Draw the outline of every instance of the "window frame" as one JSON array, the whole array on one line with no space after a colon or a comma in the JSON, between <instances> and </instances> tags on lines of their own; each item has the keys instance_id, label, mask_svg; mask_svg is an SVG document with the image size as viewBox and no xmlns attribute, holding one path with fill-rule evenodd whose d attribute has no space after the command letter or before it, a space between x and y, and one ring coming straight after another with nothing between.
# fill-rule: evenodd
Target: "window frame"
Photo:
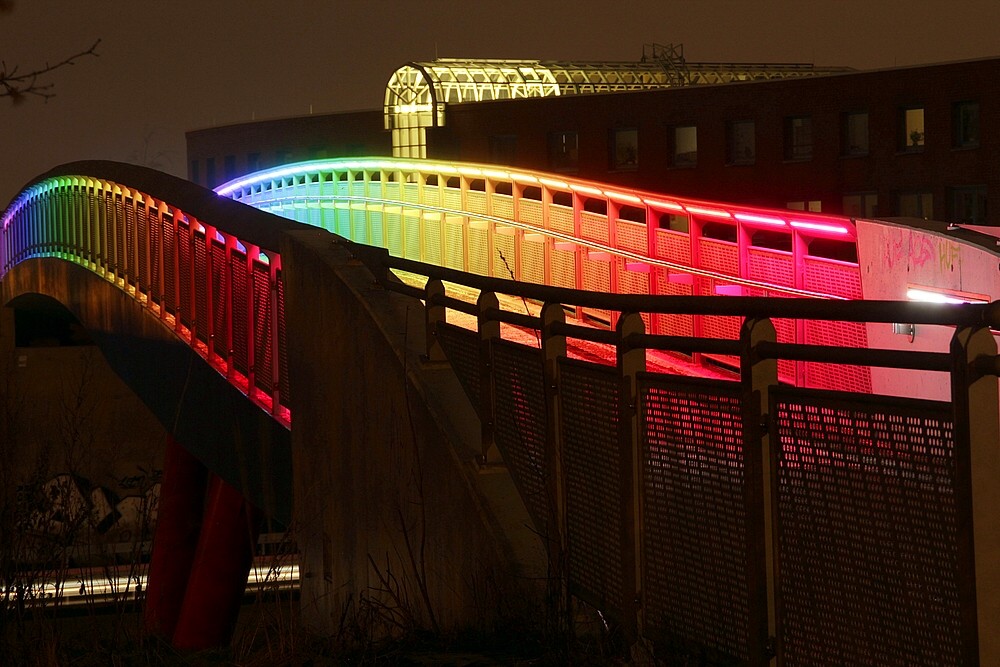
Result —
<instances>
[{"instance_id":1,"label":"window frame","mask_svg":"<svg viewBox=\"0 0 1000 667\"><path fill-rule=\"evenodd\" d=\"M697 125L693 123L670 125L669 134L670 151L669 160L669 167L680 169L697 167L698 161L698 146ZM694 151L690 151L683 153L677 152L681 142L678 141L678 133L683 130L692 130L694 134ZM692 156L682 158L680 156Z\"/></svg>"},{"instance_id":2,"label":"window frame","mask_svg":"<svg viewBox=\"0 0 1000 667\"><path fill-rule=\"evenodd\" d=\"M726 128L726 152L727 166L743 166L754 165L756 162L756 127L755 120L746 118L735 120L727 121ZM750 129L749 136L750 140L749 144L750 152L741 157L737 157L737 153L740 147L737 144L737 129L741 127L747 127L748 125Z\"/></svg>"},{"instance_id":3,"label":"window frame","mask_svg":"<svg viewBox=\"0 0 1000 667\"><path fill-rule=\"evenodd\" d=\"M870 114L868 110L855 110L842 113L842 138L841 155L845 157L861 157L870 155ZM863 149L859 146L855 147L851 142L853 136L851 119L864 117L864 144Z\"/></svg>"},{"instance_id":4,"label":"window frame","mask_svg":"<svg viewBox=\"0 0 1000 667\"><path fill-rule=\"evenodd\" d=\"M899 126L898 148L901 153L918 153L924 151L926 143L926 109L924 105L915 104L900 107L898 116ZM910 123L910 113L920 111L919 129Z\"/></svg>"},{"instance_id":5,"label":"window frame","mask_svg":"<svg viewBox=\"0 0 1000 667\"><path fill-rule=\"evenodd\" d=\"M576 172L579 168L579 135L578 131L561 130L548 132L548 140L549 166L553 171L564 172ZM569 149L567 141L572 136L573 147Z\"/></svg>"},{"instance_id":6,"label":"window frame","mask_svg":"<svg viewBox=\"0 0 1000 667\"><path fill-rule=\"evenodd\" d=\"M614 127L610 133L610 170L615 171L634 171L639 168L638 128L632 126ZM620 145L622 138L632 134L633 140ZM631 143L631 152L628 150Z\"/></svg>"},{"instance_id":7,"label":"window frame","mask_svg":"<svg viewBox=\"0 0 1000 667\"><path fill-rule=\"evenodd\" d=\"M981 139L981 132L980 128L981 112L979 100L963 100L953 103L952 108L952 146L956 149L974 149L980 147ZM974 122L974 137L970 139L964 139L962 130L967 124L963 123L962 114L962 109L975 108Z\"/></svg>"},{"instance_id":8,"label":"window frame","mask_svg":"<svg viewBox=\"0 0 1000 667\"><path fill-rule=\"evenodd\" d=\"M813 151L814 145L811 115L795 115L784 117L784 157L786 161L795 162L804 162L813 160ZM796 132L796 122L802 123L799 128L804 127L808 139L808 143L796 142L801 132Z\"/></svg>"}]
</instances>

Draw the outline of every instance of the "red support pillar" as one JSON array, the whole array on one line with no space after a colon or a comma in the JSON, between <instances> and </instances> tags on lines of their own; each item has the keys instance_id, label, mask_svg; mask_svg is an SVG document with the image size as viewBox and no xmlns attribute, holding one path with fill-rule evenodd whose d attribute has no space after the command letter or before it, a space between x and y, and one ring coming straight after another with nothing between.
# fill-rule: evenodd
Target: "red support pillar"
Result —
<instances>
[{"instance_id":1,"label":"red support pillar","mask_svg":"<svg viewBox=\"0 0 1000 667\"><path fill-rule=\"evenodd\" d=\"M144 613L144 624L147 632L167 637L172 636L178 619L194 557L202 520L206 479L206 468L170 436L168 436L157 513L157 523L154 535L154 545L147 580L146 601Z\"/></svg>"},{"instance_id":2,"label":"red support pillar","mask_svg":"<svg viewBox=\"0 0 1000 667\"><path fill-rule=\"evenodd\" d=\"M239 491L216 476L210 476L201 533L173 637L173 647L182 650L198 650L223 646L230 641L240 609L259 531L260 512L247 501Z\"/></svg>"}]
</instances>

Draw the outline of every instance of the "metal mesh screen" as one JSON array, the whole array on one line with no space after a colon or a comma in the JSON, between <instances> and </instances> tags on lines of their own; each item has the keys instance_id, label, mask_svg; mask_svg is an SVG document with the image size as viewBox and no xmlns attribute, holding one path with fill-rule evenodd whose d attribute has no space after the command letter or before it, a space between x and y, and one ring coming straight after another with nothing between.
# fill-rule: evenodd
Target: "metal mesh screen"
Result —
<instances>
[{"instance_id":1,"label":"metal mesh screen","mask_svg":"<svg viewBox=\"0 0 1000 667\"><path fill-rule=\"evenodd\" d=\"M465 392L469 396L474 408L479 412L481 394L480 383L479 337L477 332L446 323L438 323L435 332L437 339L457 376Z\"/></svg>"},{"instance_id":2,"label":"metal mesh screen","mask_svg":"<svg viewBox=\"0 0 1000 667\"><path fill-rule=\"evenodd\" d=\"M254 327L253 337L254 379L255 386L269 395L274 387L273 372L273 342L271 332L272 322L270 276L269 266L254 262L252 274L254 302L254 313L253 317Z\"/></svg>"},{"instance_id":3,"label":"metal mesh screen","mask_svg":"<svg viewBox=\"0 0 1000 667\"><path fill-rule=\"evenodd\" d=\"M190 328L192 324L192 304L194 287L192 283L192 263L193 259L191 232L190 228L186 225L179 225L178 230L179 274L178 278L180 291L180 302L178 306L179 315L182 323Z\"/></svg>"},{"instance_id":4,"label":"metal mesh screen","mask_svg":"<svg viewBox=\"0 0 1000 667\"><path fill-rule=\"evenodd\" d=\"M771 400L772 446L776 456L774 495L777 509L777 544L780 576L777 583L779 643L784 665L956 665L961 663L963 601L959 594L961 573L971 573L971 564L958 561L959 525L953 427L948 403L867 396L862 398L819 390L774 390Z\"/></svg>"},{"instance_id":5,"label":"metal mesh screen","mask_svg":"<svg viewBox=\"0 0 1000 667\"><path fill-rule=\"evenodd\" d=\"M287 332L285 314L285 292L284 283L280 270L276 276L277 284L278 333L279 392L279 403L286 407L290 405L290 386L289 373Z\"/></svg>"},{"instance_id":6,"label":"metal mesh screen","mask_svg":"<svg viewBox=\"0 0 1000 667\"><path fill-rule=\"evenodd\" d=\"M642 529L644 610L646 634L652 639L692 645L744 661L751 659L751 636L766 636L766 617L752 613L749 580L763 580L763 553L751 553L750 544L763 542L763 535L751 535L751 525L762 531L763 504L757 498L758 521L751 521L747 511L748 491L747 457L742 422L742 391L738 383L643 374L639 376L640 427L642 456L641 490L644 504Z\"/></svg>"},{"instance_id":7,"label":"metal mesh screen","mask_svg":"<svg viewBox=\"0 0 1000 667\"><path fill-rule=\"evenodd\" d=\"M540 533L546 536L549 511L546 491L548 478L545 456L546 428L547 424L542 357L539 349L496 339L493 345L495 420L494 438L512 474L522 497Z\"/></svg>"},{"instance_id":8,"label":"metal mesh screen","mask_svg":"<svg viewBox=\"0 0 1000 667\"><path fill-rule=\"evenodd\" d=\"M151 210L148 223L150 254L150 293L156 302L160 302L161 298L161 282L163 267L163 261L161 256L163 229L159 213Z\"/></svg>"},{"instance_id":9,"label":"metal mesh screen","mask_svg":"<svg viewBox=\"0 0 1000 667\"><path fill-rule=\"evenodd\" d=\"M220 242L212 241L211 246L211 269L212 277L211 281L213 312L211 315L213 319L212 331L214 352L224 360L228 360L230 342L228 333L226 287L227 273L226 249Z\"/></svg>"},{"instance_id":10,"label":"metal mesh screen","mask_svg":"<svg viewBox=\"0 0 1000 667\"><path fill-rule=\"evenodd\" d=\"M559 359L561 404L560 423L562 431L567 525L568 579L571 592L606 612L612 612L620 616L623 605L622 577L621 512L622 497L619 455L619 380L616 369L567 359Z\"/></svg>"},{"instance_id":11,"label":"metal mesh screen","mask_svg":"<svg viewBox=\"0 0 1000 667\"><path fill-rule=\"evenodd\" d=\"M234 368L244 376L248 376L249 314L249 282L247 274L246 256L241 253L233 251L231 257L232 295L232 335L231 348L233 353L232 360Z\"/></svg>"},{"instance_id":12,"label":"metal mesh screen","mask_svg":"<svg viewBox=\"0 0 1000 667\"><path fill-rule=\"evenodd\" d=\"M195 234L194 250L195 296L195 330L197 338L203 342L208 344L210 314L207 309L208 285L212 278L209 273L206 245L206 240L203 234Z\"/></svg>"},{"instance_id":13,"label":"metal mesh screen","mask_svg":"<svg viewBox=\"0 0 1000 667\"><path fill-rule=\"evenodd\" d=\"M161 296L163 304L168 312L173 312L177 306L175 289L177 277L175 267L175 255L176 241L174 229L173 217L165 213L162 217L162 233L161 237L163 261L164 292Z\"/></svg>"}]
</instances>

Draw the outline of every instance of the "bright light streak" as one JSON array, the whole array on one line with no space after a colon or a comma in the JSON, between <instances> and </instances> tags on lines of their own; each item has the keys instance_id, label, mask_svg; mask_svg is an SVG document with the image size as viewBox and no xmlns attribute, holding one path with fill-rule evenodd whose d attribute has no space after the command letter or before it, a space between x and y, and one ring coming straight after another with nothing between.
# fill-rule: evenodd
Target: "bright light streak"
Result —
<instances>
[{"instance_id":1,"label":"bright light streak","mask_svg":"<svg viewBox=\"0 0 1000 667\"><path fill-rule=\"evenodd\" d=\"M684 207L677 203L647 198L646 197L645 203L656 208L679 212L684 212Z\"/></svg>"},{"instance_id":2,"label":"bright light streak","mask_svg":"<svg viewBox=\"0 0 1000 667\"><path fill-rule=\"evenodd\" d=\"M830 224L817 223L806 221L793 220L788 223L794 228L841 235L845 235L849 233L848 229L842 226Z\"/></svg>"},{"instance_id":3,"label":"bright light streak","mask_svg":"<svg viewBox=\"0 0 1000 667\"><path fill-rule=\"evenodd\" d=\"M642 200L638 197L633 195L614 191L607 191L606 194L612 199L619 201L623 201L632 203L641 204Z\"/></svg>"},{"instance_id":4,"label":"bright light streak","mask_svg":"<svg viewBox=\"0 0 1000 667\"><path fill-rule=\"evenodd\" d=\"M739 221L748 223L778 226L785 227L786 223L785 220L777 217L754 214L742 213L737 213L733 215Z\"/></svg>"},{"instance_id":5,"label":"bright light streak","mask_svg":"<svg viewBox=\"0 0 1000 667\"><path fill-rule=\"evenodd\" d=\"M575 184L570 184L570 188L575 191L598 196L605 196L605 193L600 189L589 186L573 183Z\"/></svg>"},{"instance_id":6,"label":"bright light streak","mask_svg":"<svg viewBox=\"0 0 1000 667\"><path fill-rule=\"evenodd\" d=\"M931 303L954 304L970 303L973 304L983 304L989 302L985 300L972 297L961 296L914 288L907 289L907 298L912 301Z\"/></svg>"},{"instance_id":7,"label":"bright light streak","mask_svg":"<svg viewBox=\"0 0 1000 667\"><path fill-rule=\"evenodd\" d=\"M515 181L533 184L538 183L538 178L532 175L525 174L519 173L511 173L510 178Z\"/></svg>"},{"instance_id":8,"label":"bright light streak","mask_svg":"<svg viewBox=\"0 0 1000 667\"><path fill-rule=\"evenodd\" d=\"M564 190L569 187L565 182L557 180L545 178L539 178L539 181L543 184L551 188L563 189Z\"/></svg>"},{"instance_id":9,"label":"bright light streak","mask_svg":"<svg viewBox=\"0 0 1000 667\"><path fill-rule=\"evenodd\" d=\"M717 209L713 209L696 206L691 206L689 205L685 207L688 212L692 214L723 219L731 219L731 214L727 211Z\"/></svg>"},{"instance_id":10,"label":"bright light streak","mask_svg":"<svg viewBox=\"0 0 1000 667\"><path fill-rule=\"evenodd\" d=\"M509 180L511 176L509 172L497 170L485 169L482 171L483 175L496 179Z\"/></svg>"}]
</instances>

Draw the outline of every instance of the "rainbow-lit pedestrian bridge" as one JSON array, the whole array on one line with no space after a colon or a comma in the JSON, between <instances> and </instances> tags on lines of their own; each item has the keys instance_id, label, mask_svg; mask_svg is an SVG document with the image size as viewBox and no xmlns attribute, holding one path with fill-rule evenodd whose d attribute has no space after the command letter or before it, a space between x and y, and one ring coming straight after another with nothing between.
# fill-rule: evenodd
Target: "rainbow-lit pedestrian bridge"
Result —
<instances>
[{"instance_id":1,"label":"rainbow-lit pedestrian bridge","mask_svg":"<svg viewBox=\"0 0 1000 667\"><path fill-rule=\"evenodd\" d=\"M996 346L990 327L999 328L996 241L984 232L702 202L524 170L400 159L343 159L282 166L227 183L215 193L147 169L100 162L67 164L29 184L4 213L0 265L5 304L28 292L48 293L74 311L119 371L182 445L169 447L147 602L147 623L185 648L224 641L249 542L239 529L259 506L285 522L295 519L302 553L303 604L317 619L338 619L382 564L372 557L396 553L395 572L411 572L428 608L467 609L468 568L489 565L457 522L455 497L486 514L490 499L474 460L490 469L501 456L552 568L558 598L594 605L632 641L643 638L659 649L762 665L775 653L787 664L994 663L1000 656L999 548L1000 467ZM439 373L446 358L470 401L449 403L448 414L471 407L479 422L475 456L432 457L451 431L432 431L433 398L420 379ZM403 508L417 513L400 525L424 525L430 568L407 564L399 537L386 528ZM389 312L420 313L419 342L388 323ZM660 353L676 355L683 374L652 361ZM204 507L203 529L192 534L186 517ZM434 623L461 625L461 617L439 610ZM417 343L424 358L410 362L400 348ZM413 449L390 447L403 432L412 432ZM413 395L428 404L414 417Z\"/></svg>"}]
</instances>

